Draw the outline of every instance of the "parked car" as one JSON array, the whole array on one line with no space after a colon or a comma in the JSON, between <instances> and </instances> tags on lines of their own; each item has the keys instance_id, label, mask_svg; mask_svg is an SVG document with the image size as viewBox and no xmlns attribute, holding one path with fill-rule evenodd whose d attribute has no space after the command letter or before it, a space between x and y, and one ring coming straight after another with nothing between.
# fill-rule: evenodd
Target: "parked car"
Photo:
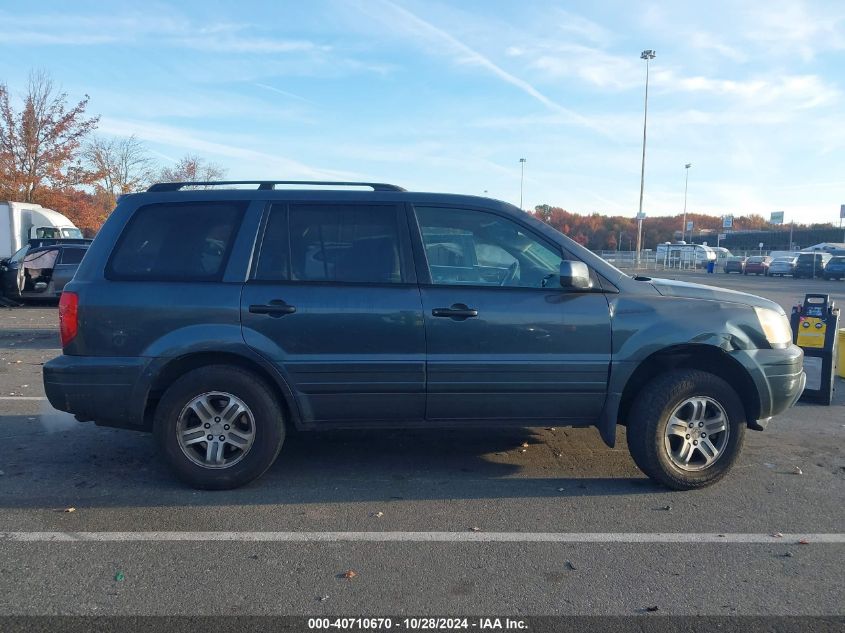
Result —
<instances>
[{"instance_id":1,"label":"parked car","mask_svg":"<svg viewBox=\"0 0 845 633\"><path fill-rule=\"evenodd\" d=\"M832 279L839 280L845 277L845 256L833 256L826 264L823 275L824 279Z\"/></svg>"},{"instance_id":2,"label":"parked car","mask_svg":"<svg viewBox=\"0 0 845 633\"><path fill-rule=\"evenodd\" d=\"M18 300L39 299L58 299L64 287L73 277L88 248L88 244L79 239L79 243L59 244L37 247L25 246L19 250L10 258L0 261L0 272L3 295L9 298Z\"/></svg>"},{"instance_id":3,"label":"parked car","mask_svg":"<svg viewBox=\"0 0 845 633\"><path fill-rule=\"evenodd\" d=\"M724 265L724 273L730 273L734 272L742 274L745 270L746 258L741 256L734 256L727 259Z\"/></svg>"},{"instance_id":4,"label":"parked car","mask_svg":"<svg viewBox=\"0 0 845 633\"><path fill-rule=\"evenodd\" d=\"M473 196L409 192L393 185L359 183L356 191L291 187L302 183L262 182L253 190L164 183L122 198L102 228L60 301L61 354L42 368L46 393L52 406L98 424L153 432L161 454L182 479L198 488L232 488L256 479L274 463L289 430L309 431L345 428L595 425L607 445L615 445L617 424L627 425L627 444L637 465L652 478L674 489L695 489L720 480L737 460L747 428L758 430L797 401L805 385L802 350L793 344L789 321L780 305L757 296L684 282L627 275L549 226L507 203Z\"/></svg>"},{"instance_id":5,"label":"parked car","mask_svg":"<svg viewBox=\"0 0 845 633\"><path fill-rule=\"evenodd\" d=\"M744 274L767 275L770 263L771 263L771 258L767 256L751 256L746 259L745 264Z\"/></svg>"},{"instance_id":6,"label":"parked car","mask_svg":"<svg viewBox=\"0 0 845 633\"><path fill-rule=\"evenodd\" d=\"M826 264L832 257L829 253L823 252L809 252L805 253L799 253L797 258L796 265L793 277L798 278L804 277L809 278L822 278L824 274Z\"/></svg>"},{"instance_id":7,"label":"parked car","mask_svg":"<svg viewBox=\"0 0 845 633\"><path fill-rule=\"evenodd\" d=\"M778 257L773 259L769 266L769 276L778 276L782 277L786 275L793 275L795 270L797 260L797 256L787 256L783 257Z\"/></svg>"}]
</instances>

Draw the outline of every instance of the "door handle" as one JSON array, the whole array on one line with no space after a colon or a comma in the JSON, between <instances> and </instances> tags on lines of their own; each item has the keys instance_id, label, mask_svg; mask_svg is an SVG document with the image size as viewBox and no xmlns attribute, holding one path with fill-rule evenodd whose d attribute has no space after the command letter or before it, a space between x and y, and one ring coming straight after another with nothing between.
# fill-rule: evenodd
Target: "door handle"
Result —
<instances>
[{"instance_id":1,"label":"door handle","mask_svg":"<svg viewBox=\"0 0 845 633\"><path fill-rule=\"evenodd\" d=\"M282 300L275 299L268 302L268 304L254 304L249 306L249 312L255 314L265 314L275 318L294 313L296 312L296 308L287 304Z\"/></svg>"},{"instance_id":2,"label":"door handle","mask_svg":"<svg viewBox=\"0 0 845 633\"><path fill-rule=\"evenodd\" d=\"M455 320L461 320L478 316L478 310L470 308L466 304L457 303L447 308L436 308L432 309L432 316L437 317L442 317L451 318Z\"/></svg>"}]
</instances>

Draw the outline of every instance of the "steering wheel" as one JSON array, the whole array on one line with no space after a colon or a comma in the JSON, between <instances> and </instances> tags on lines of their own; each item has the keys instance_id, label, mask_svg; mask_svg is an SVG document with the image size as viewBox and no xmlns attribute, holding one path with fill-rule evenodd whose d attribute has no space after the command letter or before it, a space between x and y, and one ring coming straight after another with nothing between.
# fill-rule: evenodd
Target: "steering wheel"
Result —
<instances>
[{"instance_id":1,"label":"steering wheel","mask_svg":"<svg viewBox=\"0 0 845 633\"><path fill-rule=\"evenodd\" d=\"M504 286L508 284L514 280L519 269L519 263L516 259L508 268L502 280L499 285Z\"/></svg>"}]
</instances>

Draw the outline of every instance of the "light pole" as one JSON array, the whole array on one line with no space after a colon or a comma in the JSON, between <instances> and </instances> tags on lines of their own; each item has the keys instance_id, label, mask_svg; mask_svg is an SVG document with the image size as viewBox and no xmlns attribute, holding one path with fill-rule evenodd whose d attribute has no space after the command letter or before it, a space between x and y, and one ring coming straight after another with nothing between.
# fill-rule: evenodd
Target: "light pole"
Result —
<instances>
[{"instance_id":1,"label":"light pole","mask_svg":"<svg viewBox=\"0 0 845 633\"><path fill-rule=\"evenodd\" d=\"M685 165L685 182L684 205L683 215L682 236L682 241L686 241L686 228L687 224L686 220L687 210L687 200L688 182L688 178L689 170L692 165L690 162Z\"/></svg>"},{"instance_id":2,"label":"light pole","mask_svg":"<svg viewBox=\"0 0 845 633\"><path fill-rule=\"evenodd\" d=\"M522 211L523 208L523 197L524 175L524 166L526 162L526 158L520 158L519 161L521 169L520 190L520 204L519 206Z\"/></svg>"},{"instance_id":3,"label":"light pole","mask_svg":"<svg viewBox=\"0 0 845 633\"><path fill-rule=\"evenodd\" d=\"M647 115L648 97L649 61L655 58L656 54L654 50L648 49L641 52L641 59L646 60L646 79L645 88L644 111L643 141L642 150L641 175L641 184L639 202L639 209L637 217L638 222L637 239L637 267L639 267L642 244L642 233L643 213L642 209L643 203L645 158L646 146Z\"/></svg>"}]
</instances>

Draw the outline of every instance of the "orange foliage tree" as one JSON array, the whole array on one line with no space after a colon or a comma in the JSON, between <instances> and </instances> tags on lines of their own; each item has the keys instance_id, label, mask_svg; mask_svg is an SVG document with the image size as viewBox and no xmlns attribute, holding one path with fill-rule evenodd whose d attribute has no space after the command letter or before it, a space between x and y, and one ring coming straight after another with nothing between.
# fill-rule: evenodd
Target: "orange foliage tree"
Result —
<instances>
[{"instance_id":1,"label":"orange foliage tree","mask_svg":"<svg viewBox=\"0 0 845 633\"><path fill-rule=\"evenodd\" d=\"M71 187L92 183L96 174L83 165L80 148L88 135L96 128L98 117L85 117L88 100L87 95L74 106L68 107L67 94L56 90L50 77L45 72L34 72L30 74L27 91L23 98L22 108L17 113L11 102L7 86L0 83L0 198L39 203L48 190L63 191Z\"/></svg>"}]
</instances>

